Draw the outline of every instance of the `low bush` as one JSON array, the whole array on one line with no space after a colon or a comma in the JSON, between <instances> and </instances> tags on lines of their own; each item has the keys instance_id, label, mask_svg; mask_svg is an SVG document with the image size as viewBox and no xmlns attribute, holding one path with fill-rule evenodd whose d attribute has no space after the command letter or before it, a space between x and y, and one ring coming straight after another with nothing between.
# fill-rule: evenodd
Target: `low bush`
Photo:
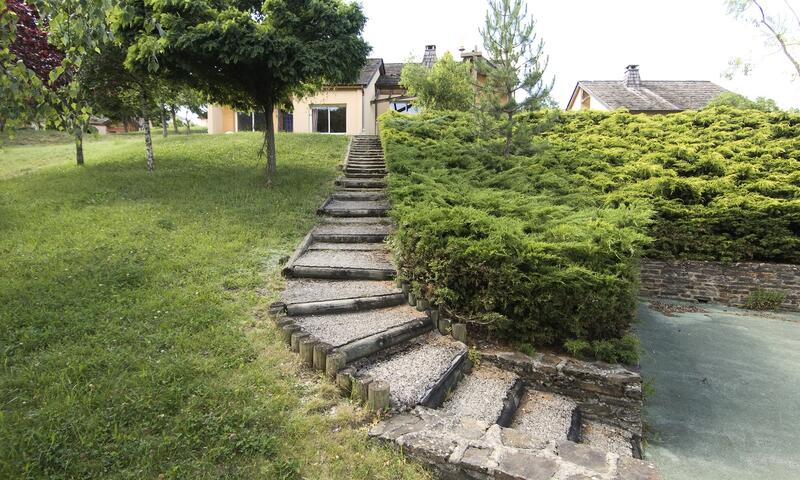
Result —
<instances>
[{"instance_id":1,"label":"low bush","mask_svg":"<svg viewBox=\"0 0 800 480\"><path fill-rule=\"evenodd\" d=\"M742 111L727 107L664 116L633 115L623 112L542 112L520 115L519 134L509 158L501 156L502 140L483 136L468 113L430 112L415 116L388 114L381 118L381 133L390 171L389 188L398 229L393 240L402 276L411 281L415 292L444 304L463 320L484 324L495 335L515 342L560 345L573 338L590 342L594 358L632 360L599 341L623 338L633 318L638 260L643 254L654 258L735 261L751 260L800 263L800 115L783 112Z\"/></svg>"},{"instance_id":2,"label":"low bush","mask_svg":"<svg viewBox=\"0 0 800 480\"><path fill-rule=\"evenodd\" d=\"M756 289L750 294L745 303L745 308L753 310L777 310L786 298L786 293L778 290Z\"/></svg>"}]
</instances>

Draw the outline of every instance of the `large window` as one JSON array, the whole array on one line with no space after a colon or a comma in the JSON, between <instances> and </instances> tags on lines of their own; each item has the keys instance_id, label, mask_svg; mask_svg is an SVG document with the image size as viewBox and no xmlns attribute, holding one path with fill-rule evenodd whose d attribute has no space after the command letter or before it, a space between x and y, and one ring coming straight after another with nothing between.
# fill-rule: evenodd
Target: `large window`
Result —
<instances>
[{"instance_id":1,"label":"large window","mask_svg":"<svg viewBox=\"0 0 800 480\"><path fill-rule=\"evenodd\" d=\"M237 131L241 132L246 131L266 131L266 118L264 112L237 112Z\"/></svg>"},{"instance_id":2,"label":"large window","mask_svg":"<svg viewBox=\"0 0 800 480\"><path fill-rule=\"evenodd\" d=\"M346 133L346 106L314 106L312 109L312 131L319 133Z\"/></svg>"}]
</instances>

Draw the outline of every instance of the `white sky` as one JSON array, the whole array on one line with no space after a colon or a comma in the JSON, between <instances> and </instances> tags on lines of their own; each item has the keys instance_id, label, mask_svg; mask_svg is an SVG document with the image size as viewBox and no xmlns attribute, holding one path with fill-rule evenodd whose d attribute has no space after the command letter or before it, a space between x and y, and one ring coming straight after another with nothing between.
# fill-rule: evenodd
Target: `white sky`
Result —
<instances>
[{"instance_id":1,"label":"white sky","mask_svg":"<svg viewBox=\"0 0 800 480\"><path fill-rule=\"evenodd\" d=\"M554 98L564 107L577 81L621 79L626 64L640 64L642 80L709 80L749 97L765 96L776 100L782 108L800 107L800 80L794 80L789 62L779 53L764 46L763 39L754 27L727 15L723 0L528 0L529 12L538 22L538 31L545 41L545 51L550 57L548 75L555 75ZM469 50L476 45L483 50L478 29L483 25L487 0L360 0L369 19L363 35L373 48L370 56L383 58L385 62L402 62L412 55L419 60L426 44L436 44L439 55L448 50L457 56L461 44ZM721 77L733 57L743 57L755 64L755 71L749 76L737 75L732 81Z\"/></svg>"}]
</instances>

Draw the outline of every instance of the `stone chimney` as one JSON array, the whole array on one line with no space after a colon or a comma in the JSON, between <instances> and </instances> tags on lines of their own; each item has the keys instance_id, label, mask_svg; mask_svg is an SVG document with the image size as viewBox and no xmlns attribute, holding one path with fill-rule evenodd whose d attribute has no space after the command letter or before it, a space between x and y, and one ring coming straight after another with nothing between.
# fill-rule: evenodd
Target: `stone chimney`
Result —
<instances>
[{"instance_id":1,"label":"stone chimney","mask_svg":"<svg viewBox=\"0 0 800 480\"><path fill-rule=\"evenodd\" d=\"M641 88L641 81L639 69L639 65L632 64L627 66L625 71L624 78L623 82L627 88L637 89Z\"/></svg>"},{"instance_id":2,"label":"stone chimney","mask_svg":"<svg viewBox=\"0 0 800 480\"><path fill-rule=\"evenodd\" d=\"M435 63L437 58L436 51L436 45L426 45L424 55L422 61L422 65L427 68L431 68Z\"/></svg>"}]
</instances>

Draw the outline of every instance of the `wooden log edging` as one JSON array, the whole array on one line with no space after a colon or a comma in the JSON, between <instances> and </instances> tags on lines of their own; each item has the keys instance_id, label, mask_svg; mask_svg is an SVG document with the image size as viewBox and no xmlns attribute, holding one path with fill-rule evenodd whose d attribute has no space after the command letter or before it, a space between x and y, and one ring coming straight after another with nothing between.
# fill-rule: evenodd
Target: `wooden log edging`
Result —
<instances>
[{"instance_id":1,"label":"wooden log edging","mask_svg":"<svg viewBox=\"0 0 800 480\"><path fill-rule=\"evenodd\" d=\"M468 356L468 352L466 349L458 355L453 360L443 376L424 394L419 404L429 408L437 408L441 406L450 390L459 380L466 370L472 366Z\"/></svg>"},{"instance_id":2,"label":"wooden log edging","mask_svg":"<svg viewBox=\"0 0 800 480\"><path fill-rule=\"evenodd\" d=\"M399 305L405 301L405 297L400 293L394 293L392 294L377 295L366 297L357 297L346 299L340 299L311 302L305 302L285 305L285 310L288 315L296 316L303 315L327 313L336 313L365 310L380 308Z\"/></svg>"}]
</instances>

